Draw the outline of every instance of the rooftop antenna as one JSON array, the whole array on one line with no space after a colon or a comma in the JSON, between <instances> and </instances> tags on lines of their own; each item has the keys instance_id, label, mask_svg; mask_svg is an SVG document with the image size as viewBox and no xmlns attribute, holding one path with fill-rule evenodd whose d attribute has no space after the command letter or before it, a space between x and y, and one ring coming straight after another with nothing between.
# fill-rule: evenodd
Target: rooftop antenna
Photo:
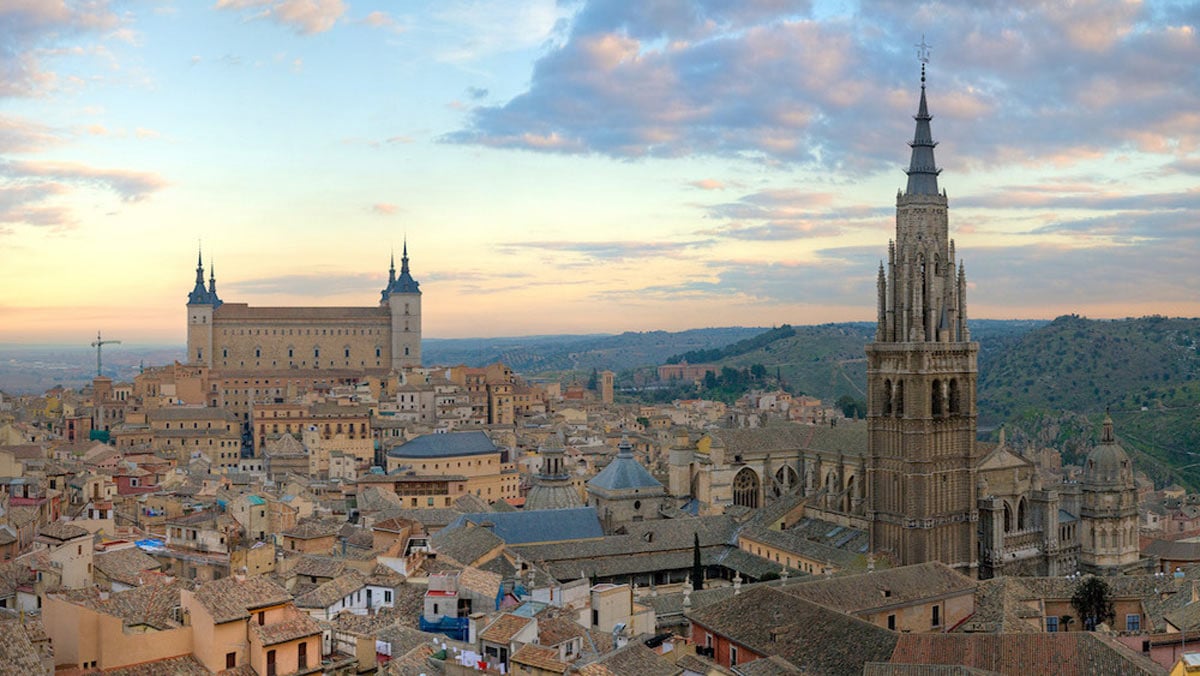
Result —
<instances>
[{"instance_id":1,"label":"rooftop antenna","mask_svg":"<svg viewBox=\"0 0 1200 676\"><path fill-rule=\"evenodd\" d=\"M101 370L102 364L101 355L103 345L110 344L120 344L121 340L102 340L100 332L98 329L96 341L91 343L91 347L96 348L97 354L97 378L102 375Z\"/></svg>"}]
</instances>

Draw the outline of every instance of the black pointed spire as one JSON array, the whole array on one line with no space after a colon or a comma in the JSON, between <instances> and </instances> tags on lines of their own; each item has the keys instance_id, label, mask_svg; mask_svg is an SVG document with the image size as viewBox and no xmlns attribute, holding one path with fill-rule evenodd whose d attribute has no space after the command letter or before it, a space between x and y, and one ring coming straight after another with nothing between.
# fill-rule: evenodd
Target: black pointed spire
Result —
<instances>
[{"instance_id":1,"label":"black pointed spire","mask_svg":"<svg viewBox=\"0 0 1200 676\"><path fill-rule=\"evenodd\" d=\"M395 265L394 248L391 254L389 270L389 285L395 282Z\"/></svg>"},{"instance_id":2,"label":"black pointed spire","mask_svg":"<svg viewBox=\"0 0 1200 676\"><path fill-rule=\"evenodd\" d=\"M932 138L930 123L932 118L929 113L926 98L926 65L928 61L928 48L923 39L918 48L918 58L922 61L921 80L921 91L918 112L914 118L917 122L913 140L909 144L912 149L909 167L906 171L908 178L906 194L924 194L935 195L939 194L937 178L940 173L934 158L934 148L937 144Z\"/></svg>"},{"instance_id":3,"label":"black pointed spire","mask_svg":"<svg viewBox=\"0 0 1200 676\"><path fill-rule=\"evenodd\" d=\"M196 273L196 283L202 286L204 281L203 276L204 272L202 258L202 250L198 245L198 255Z\"/></svg>"},{"instance_id":4,"label":"black pointed spire","mask_svg":"<svg viewBox=\"0 0 1200 676\"><path fill-rule=\"evenodd\" d=\"M402 255L402 261L401 274L402 276L409 273L408 259L407 248L406 236L403 242Z\"/></svg>"}]
</instances>

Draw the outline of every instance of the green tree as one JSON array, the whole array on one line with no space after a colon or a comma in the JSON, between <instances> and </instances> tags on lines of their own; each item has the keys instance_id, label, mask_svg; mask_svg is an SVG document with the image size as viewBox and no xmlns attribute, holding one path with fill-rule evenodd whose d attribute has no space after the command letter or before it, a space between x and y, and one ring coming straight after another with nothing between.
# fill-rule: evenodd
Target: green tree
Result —
<instances>
[{"instance_id":1,"label":"green tree","mask_svg":"<svg viewBox=\"0 0 1200 676\"><path fill-rule=\"evenodd\" d=\"M1071 599L1071 605L1076 611L1086 630L1093 631L1100 623L1109 623L1115 618L1115 612L1112 591L1109 585L1101 578L1089 575L1077 584Z\"/></svg>"},{"instance_id":2,"label":"green tree","mask_svg":"<svg viewBox=\"0 0 1200 676\"><path fill-rule=\"evenodd\" d=\"M592 391L596 391L598 387L598 369L593 367L593 370L586 385L587 389Z\"/></svg>"},{"instance_id":3,"label":"green tree","mask_svg":"<svg viewBox=\"0 0 1200 676\"><path fill-rule=\"evenodd\" d=\"M694 533L692 576L692 582L694 590L699 590L703 589L703 582L704 580L698 533Z\"/></svg>"},{"instance_id":4,"label":"green tree","mask_svg":"<svg viewBox=\"0 0 1200 676\"><path fill-rule=\"evenodd\" d=\"M751 375L757 380L765 379L766 373L766 369L764 365L759 363L757 363L750 366Z\"/></svg>"},{"instance_id":5,"label":"green tree","mask_svg":"<svg viewBox=\"0 0 1200 676\"><path fill-rule=\"evenodd\" d=\"M844 416L848 418L861 418L866 416L866 406L865 401L859 400L850 395L844 395L836 401L836 406L842 411Z\"/></svg>"}]
</instances>

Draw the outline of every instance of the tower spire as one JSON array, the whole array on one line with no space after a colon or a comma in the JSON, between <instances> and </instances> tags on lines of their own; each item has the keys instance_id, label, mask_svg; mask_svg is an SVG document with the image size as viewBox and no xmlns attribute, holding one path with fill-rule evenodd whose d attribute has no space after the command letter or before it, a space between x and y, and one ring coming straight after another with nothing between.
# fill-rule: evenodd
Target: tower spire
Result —
<instances>
[{"instance_id":1,"label":"tower spire","mask_svg":"<svg viewBox=\"0 0 1200 676\"><path fill-rule=\"evenodd\" d=\"M198 243L198 253L196 273L196 284L203 286L204 281L203 276L204 272L202 258L202 248Z\"/></svg>"},{"instance_id":2,"label":"tower spire","mask_svg":"<svg viewBox=\"0 0 1200 676\"><path fill-rule=\"evenodd\" d=\"M401 276L409 272L406 235L403 241L402 255L402 259Z\"/></svg>"},{"instance_id":3,"label":"tower spire","mask_svg":"<svg viewBox=\"0 0 1200 676\"><path fill-rule=\"evenodd\" d=\"M209 269L210 273L209 282L208 292L215 297L216 291L215 284L215 262L210 259L210 264Z\"/></svg>"},{"instance_id":4,"label":"tower spire","mask_svg":"<svg viewBox=\"0 0 1200 676\"><path fill-rule=\"evenodd\" d=\"M907 194L938 194L937 178L940 173L934 158L934 148L937 144L932 138L930 123L932 118L928 111L925 88L926 80L926 66L929 60L929 50L931 46L925 43L923 34L921 43L917 45L917 55L921 65L921 91L918 111L915 117L916 127L913 140L909 144L912 149L909 168L905 171L908 175Z\"/></svg>"},{"instance_id":5,"label":"tower spire","mask_svg":"<svg viewBox=\"0 0 1200 676\"><path fill-rule=\"evenodd\" d=\"M389 285L395 282L395 265L394 248L393 248L390 259L389 274Z\"/></svg>"}]
</instances>

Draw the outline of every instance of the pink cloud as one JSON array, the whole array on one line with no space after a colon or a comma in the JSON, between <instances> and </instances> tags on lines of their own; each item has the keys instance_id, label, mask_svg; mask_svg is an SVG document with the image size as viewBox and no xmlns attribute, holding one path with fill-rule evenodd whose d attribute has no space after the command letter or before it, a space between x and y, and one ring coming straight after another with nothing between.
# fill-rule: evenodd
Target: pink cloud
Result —
<instances>
[{"instance_id":1,"label":"pink cloud","mask_svg":"<svg viewBox=\"0 0 1200 676\"><path fill-rule=\"evenodd\" d=\"M247 20L267 19L290 28L303 35L312 35L330 30L348 9L343 0L216 0L215 9L241 11Z\"/></svg>"},{"instance_id":2,"label":"pink cloud","mask_svg":"<svg viewBox=\"0 0 1200 676\"><path fill-rule=\"evenodd\" d=\"M726 186L723 182L710 178L689 182L688 185L699 189L708 191L719 190L724 190Z\"/></svg>"},{"instance_id":3,"label":"pink cloud","mask_svg":"<svg viewBox=\"0 0 1200 676\"><path fill-rule=\"evenodd\" d=\"M399 208L397 205L389 203L375 203L371 208L376 214L385 215L392 215L398 212Z\"/></svg>"}]
</instances>

